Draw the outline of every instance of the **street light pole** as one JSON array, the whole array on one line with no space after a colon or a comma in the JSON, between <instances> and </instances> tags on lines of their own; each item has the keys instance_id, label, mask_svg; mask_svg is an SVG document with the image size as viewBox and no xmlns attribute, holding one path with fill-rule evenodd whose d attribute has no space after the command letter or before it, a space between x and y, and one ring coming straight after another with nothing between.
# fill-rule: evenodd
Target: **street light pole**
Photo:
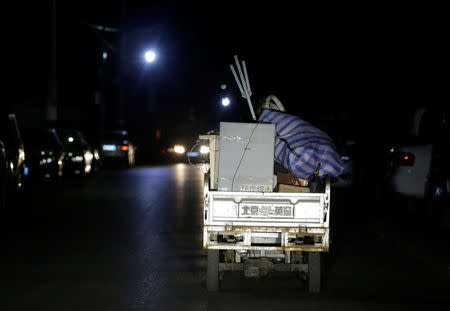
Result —
<instances>
[{"instance_id":1,"label":"street light pole","mask_svg":"<svg viewBox=\"0 0 450 311\"><path fill-rule=\"evenodd\" d=\"M127 19L127 9L126 0L121 0L121 6L120 39L120 50L119 55L120 59L119 70L119 77L120 81L119 86L119 101L118 114L119 125L121 128L124 126L123 107L125 106L126 96L126 89L125 84L126 80L127 60L127 29L126 25Z\"/></svg>"},{"instance_id":2,"label":"street light pole","mask_svg":"<svg viewBox=\"0 0 450 311\"><path fill-rule=\"evenodd\" d=\"M51 18L50 41L49 69L48 84L48 89L46 107L46 117L47 121L53 121L57 120L57 59L57 31L56 0L51 0Z\"/></svg>"}]
</instances>

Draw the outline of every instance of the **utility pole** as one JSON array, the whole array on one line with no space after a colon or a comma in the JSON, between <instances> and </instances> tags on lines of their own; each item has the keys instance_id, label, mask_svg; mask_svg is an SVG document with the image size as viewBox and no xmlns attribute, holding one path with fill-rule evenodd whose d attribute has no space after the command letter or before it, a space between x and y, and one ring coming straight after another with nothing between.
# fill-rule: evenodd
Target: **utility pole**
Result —
<instances>
[{"instance_id":1,"label":"utility pole","mask_svg":"<svg viewBox=\"0 0 450 311\"><path fill-rule=\"evenodd\" d=\"M85 25L91 29L97 36L102 42L103 47L101 51L102 51L102 60L100 66L99 64L97 70L98 88L94 94L94 102L97 108L99 119L97 130L98 131L97 136L98 141L103 141L103 133L105 129L105 97L103 92L105 88L106 62L108 58L108 52L114 52L115 50L111 44L103 37L103 33L116 33L120 32L120 29L92 23L83 22L81 23Z\"/></svg>"},{"instance_id":2,"label":"utility pole","mask_svg":"<svg viewBox=\"0 0 450 311\"><path fill-rule=\"evenodd\" d=\"M125 85L126 81L127 63L127 24L127 11L126 0L122 0L121 6L120 39L120 49L119 54L120 60L119 77L120 75L119 92L120 92L119 96L118 115L119 127L123 128L125 124L124 108L126 103L126 89Z\"/></svg>"},{"instance_id":3,"label":"utility pole","mask_svg":"<svg viewBox=\"0 0 450 311\"><path fill-rule=\"evenodd\" d=\"M57 121L57 15L56 0L51 0L51 12L50 47L48 79L48 89L46 107L46 117L47 121Z\"/></svg>"}]
</instances>

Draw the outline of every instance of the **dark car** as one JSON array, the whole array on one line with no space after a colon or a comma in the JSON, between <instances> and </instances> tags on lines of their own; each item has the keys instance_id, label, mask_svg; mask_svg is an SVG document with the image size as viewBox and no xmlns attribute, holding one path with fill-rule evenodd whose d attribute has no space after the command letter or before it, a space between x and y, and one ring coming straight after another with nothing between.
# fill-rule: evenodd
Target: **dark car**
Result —
<instances>
[{"instance_id":1,"label":"dark car","mask_svg":"<svg viewBox=\"0 0 450 311\"><path fill-rule=\"evenodd\" d=\"M2 169L6 164L5 173L0 171L0 174L7 175L2 177L6 191L2 192L2 200L5 200L5 196L18 194L23 190L28 172L28 168L25 162L25 153L24 144L21 137L15 114L2 114L0 124L0 140L3 144L2 159L1 161Z\"/></svg>"},{"instance_id":2,"label":"dark car","mask_svg":"<svg viewBox=\"0 0 450 311\"><path fill-rule=\"evenodd\" d=\"M24 133L24 140L26 148L27 159L27 163L30 169L30 178L37 180L50 180L55 181L61 178L63 174L63 171L65 155L62 144L54 128L50 128L48 129L34 129Z\"/></svg>"},{"instance_id":3,"label":"dark car","mask_svg":"<svg viewBox=\"0 0 450 311\"><path fill-rule=\"evenodd\" d=\"M104 133L102 145L102 149L103 161L106 163L123 165L127 167L131 167L134 166L135 160L135 153L136 149L135 145L131 142L129 137L127 131L119 130L114 131L108 131Z\"/></svg>"},{"instance_id":4,"label":"dark car","mask_svg":"<svg viewBox=\"0 0 450 311\"><path fill-rule=\"evenodd\" d=\"M186 140L178 139L174 139L173 142L167 144L161 151L164 160L169 163L183 163L187 162L188 158L187 157L187 153L189 153L191 157L194 157L191 152L189 152L188 148L188 144L184 142Z\"/></svg>"},{"instance_id":5,"label":"dark car","mask_svg":"<svg viewBox=\"0 0 450 311\"><path fill-rule=\"evenodd\" d=\"M58 134L62 143L65 154L65 161L63 171L64 176L76 175L81 176L90 175L94 170L93 165L95 164L94 160L95 156L94 151L85 138L81 131L72 129L68 130L60 130Z\"/></svg>"},{"instance_id":6,"label":"dark car","mask_svg":"<svg viewBox=\"0 0 450 311\"><path fill-rule=\"evenodd\" d=\"M186 131L185 133L181 134L177 133L168 135L161 140L160 145L160 151L163 161L167 163L188 163L188 158L194 161L196 160L194 159L205 153L205 150L200 150L200 146L195 145L195 137L198 137L190 131Z\"/></svg>"}]
</instances>

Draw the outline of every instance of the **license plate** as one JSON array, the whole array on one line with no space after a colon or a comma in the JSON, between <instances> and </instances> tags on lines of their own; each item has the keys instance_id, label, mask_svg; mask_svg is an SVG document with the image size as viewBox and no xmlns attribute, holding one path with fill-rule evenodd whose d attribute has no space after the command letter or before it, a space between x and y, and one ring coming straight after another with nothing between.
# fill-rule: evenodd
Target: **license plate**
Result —
<instances>
[{"instance_id":1,"label":"license plate","mask_svg":"<svg viewBox=\"0 0 450 311\"><path fill-rule=\"evenodd\" d=\"M103 150L106 151L114 151L116 150L116 146L114 145L103 145Z\"/></svg>"},{"instance_id":2,"label":"license plate","mask_svg":"<svg viewBox=\"0 0 450 311\"><path fill-rule=\"evenodd\" d=\"M293 205L289 204L271 204L249 203L240 203L239 206L239 217L243 217L243 218L247 217L251 218L256 217L263 217L286 218L293 218Z\"/></svg>"}]
</instances>

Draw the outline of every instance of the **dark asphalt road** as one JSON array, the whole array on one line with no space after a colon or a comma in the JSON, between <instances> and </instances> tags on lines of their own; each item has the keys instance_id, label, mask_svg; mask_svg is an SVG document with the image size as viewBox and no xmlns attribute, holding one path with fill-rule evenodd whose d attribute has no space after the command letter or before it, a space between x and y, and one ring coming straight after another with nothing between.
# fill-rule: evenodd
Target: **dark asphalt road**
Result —
<instances>
[{"instance_id":1,"label":"dark asphalt road","mask_svg":"<svg viewBox=\"0 0 450 311\"><path fill-rule=\"evenodd\" d=\"M174 166L140 167L128 170L110 170L84 181L71 181L55 188L45 184L36 185L16 208L2 212L2 255L0 260L1 310L265 310L274 310L283 308L309 310L352 310L447 309L450 305L450 261L447 231L427 231L418 209L398 206L396 213L385 204L372 198L362 201L348 191L334 191L332 202L332 237L331 252L324 256L324 281L322 293L318 295L307 294L303 283L290 274L273 274L260 280L245 279L238 273L226 274L220 293L207 293L205 286L206 252L201 248L202 196L203 178L199 169L180 164Z\"/></svg>"}]
</instances>

